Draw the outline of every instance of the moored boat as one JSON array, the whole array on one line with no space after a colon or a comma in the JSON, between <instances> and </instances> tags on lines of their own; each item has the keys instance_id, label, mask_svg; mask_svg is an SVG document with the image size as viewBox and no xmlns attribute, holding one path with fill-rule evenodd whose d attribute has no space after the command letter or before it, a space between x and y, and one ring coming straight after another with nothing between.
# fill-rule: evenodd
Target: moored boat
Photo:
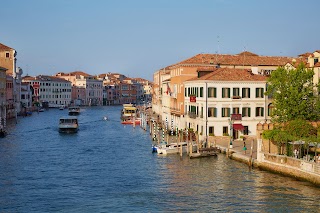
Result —
<instances>
[{"instance_id":1,"label":"moored boat","mask_svg":"<svg viewBox=\"0 0 320 213\"><path fill-rule=\"evenodd\" d=\"M61 117L59 121L59 132L66 133L73 133L78 131L79 126L78 122L78 118L75 116L67 116L65 117Z\"/></svg>"},{"instance_id":2,"label":"moored boat","mask_svg":"<svg viewBox=\"0 0 320 213\"><path fill-rule=\"evenodd\" d=\"M69 115L76 115L80 114L80 107L76 106L70 106L69 109Z\"/></svg>"},{"instance_id":3,"label":"moored boat","mask_svg":"<svg viewBox=\"0 0 320 213\"><path fill-rule=\"evenodd\" d=\"M176 154L180 152L182 145L182 153L186 153L187 151L187 142L179 142L177 143L173 143L169 144L161 145L158 147L157 148L157 153L160 154L166 155L169 154Z\"/></svg>"},{"instance_id":4,"label":"moored boat","mask_svg":"<svg viewBox=\"0 0 320 213\"><path fill-rule=\"evenodd\" d=\"M140 125L141 121L141 119L139 118L127 118L127 119L122 121L121 124L130 124L128 125L132 124L133 126L133 124L136 125Z\"/></svg>"}]
</instances>

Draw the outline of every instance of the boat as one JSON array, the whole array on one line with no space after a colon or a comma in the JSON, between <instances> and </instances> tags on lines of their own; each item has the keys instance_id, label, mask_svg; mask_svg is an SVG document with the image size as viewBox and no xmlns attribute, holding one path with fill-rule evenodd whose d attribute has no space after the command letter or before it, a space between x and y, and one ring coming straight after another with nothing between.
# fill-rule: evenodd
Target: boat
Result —
<instances>
[{"instance_id":1,"label":"boat","mask_svg":"<svg viewBox=\"0 0 320 213\"><path fill-rule=\"evenodd\" d=\"M157 147L156 147L158 155L159 154L165 155L170 154L176 154L180 152L182 146L182 153L186 153L187 151L187 142L177 142L179 143L164 144L160 145Z\"/></svg>"},{"instance_id":2,"label":"boat","mask_svg":"<svg viewBox=\"0 0 320 213\"><path fill-rule=\"evenodd\" d=\"M128 118L125 120L121 121L121 124L138 125L140 125L141 121L141 119L139 118Z\"/></svg>"},{"instance_id":3,"label":"boat","mask_svg":"<svg viewBox=\"0 0 320 213\"><path fill-rule=\"evenodd\" d=\"M6 136L7 134L7 133L4 129L0 129L0 138L2 138Z\"/></svg>"},{"instance_id":4,"label":"boat","mask_svg":"<svg viewBox=\"0 0 320 213\"><path fill-rule=\"evenodd\" d=\"M78 118L75 116L67 116L65 117L61 117L59 120L59 132L66 133L73 133L78 131L79 126L78 122Z\"/></svg>"},{"instance_id":5,"label":"boat","mask_svg":"<svg viewBox=\"0 0 320 213\"><path fill-rule=\"evenodd\" d=\"M133 107L133 104L123 104L123 108L121 112L121 118L122 122L124 120L126 120L133 117L137 117L137 109L134 105Z\"/></svg>"},{"instance_id":6,"label":"boat","mask_svg":"<svg viewBox=\"0 0 320 213\"><path fill-rule=\"evenodd\" d=\"M121 123L124 124L140 125L141 121L141 118L139 118L138 113L138 111L136 107L131 104L123 104L123 108L121 112Z\"/></svg>"},{"instance_id":7,"label":"boat","mask_svg":"<svg viewBox=\"0 0 320 213\"><path fill-rule=\"evenodd\" d=\"M45 111L44 108L39 108L38 111L40 112L44 112Z\"/></svg>"},{"instance_id":8,"label":"boat","mask_svg":"<svg viewBox=\"0 0 320 213\"><path fill-rule=\"evenodd\" d=\"M80 114L80 107L76 106L70 106L69 109L69 115L76 115Z\"/></svg>"},{"instance_id":9,"label":"boat","mask_svg":"<svg viewBox=\"0 0 320 213\"><path fill-rule=\"evenodd\" d=\"M64 106L60 106L59 109L60 110L64 110Z\"/></svg>"}]
</instances>

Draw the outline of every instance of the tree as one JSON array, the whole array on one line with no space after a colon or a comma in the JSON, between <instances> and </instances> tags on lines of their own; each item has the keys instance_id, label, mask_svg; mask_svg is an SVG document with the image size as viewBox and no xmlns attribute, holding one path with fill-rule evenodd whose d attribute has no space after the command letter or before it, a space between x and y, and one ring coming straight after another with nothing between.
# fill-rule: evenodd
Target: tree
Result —
<instances>
[{"instance_id":1,"label":"tree","mask_svg":"<svg viewBox=\"0 0 320 213\"><path fill-rule=\"evenodd\" d=\"M274 109L272 115L271 114L273 122L284 123L292 120L299 119L313 121L319 119L320 101L316 93L318 85L313 85L313 79L314 71L311 69L307 69L302 63L295 69L287 69L283 67L279 67L277 70L273 71L267 81L268 86L267 89L266 94L272 97L273 101Z\"/></svg>"}]
</instances>

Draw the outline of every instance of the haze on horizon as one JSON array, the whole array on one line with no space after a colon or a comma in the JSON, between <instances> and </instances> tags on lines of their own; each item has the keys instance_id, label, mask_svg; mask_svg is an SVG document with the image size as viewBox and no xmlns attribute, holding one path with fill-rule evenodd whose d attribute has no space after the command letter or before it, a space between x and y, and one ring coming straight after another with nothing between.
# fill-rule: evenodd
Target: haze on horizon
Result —
<instances>
[{"instance_id":1,"label":"haze on horizon","mask_svg":"<svg viewBox=\"0 0 320 213\"><path fill-rule=\"evenodd\" d=\"M243 0L185 0L181 1L163 0L159 1L141 0L57 0L53 1L43 0L1 1L2 16L0 38L0 43L13 48L18 52L16 64L24 70L24 74L33 76L43 74L52 75L58 72L71 72L79 70L93 75L110 72L117 72L130 77L137 77L152 80L153 73L162 68L186 59L200 53L236 54L246 50L260 55L275 56L295 56L307 52L312 52L320 49L319 40L319 29L317 25L320 1L314 0L307 1L289 0L278 1L274 0L265 1Z\"/></svg>"}]
</instances>

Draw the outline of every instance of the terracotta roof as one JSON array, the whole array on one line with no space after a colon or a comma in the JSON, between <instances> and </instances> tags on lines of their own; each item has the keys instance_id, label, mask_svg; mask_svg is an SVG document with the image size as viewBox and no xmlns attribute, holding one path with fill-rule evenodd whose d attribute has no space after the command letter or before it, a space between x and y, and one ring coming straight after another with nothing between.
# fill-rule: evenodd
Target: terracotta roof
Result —
<instances>
[{"instance_id":1,"label":"terracotta roof","mask_svg":"<svg viewBox=\"0 0 320 213\"><path fill-rule=\"evenodd\" d=\"M243 52L242 52L236 55L243 56L260 56L256 54L251 52L245 51Z\"/></svg>"},{"instance_id":2,"label":"terracotta roof","mask_svg":"<svg viewBox=\"0 0 320 213\"><path fill-rule=\"evenodd\" d=\"M67 82L71 82L67 80L65 80L65 79L53 76L41 75L39 75L35 77L29 76L22 77L22 80L37 81L52 81Z\"/></svg>"},{"instance_id":3,"label":"terracotta roof","mask_svg":"<svg viewBox=\"0 0 320 213\"><path fill-rule=\"evenodd\" d=\"M313 54L309 52L307 52L299 55L297 56L301 57L308 57Z\"/></svg>"},{"instance_id":4,"label":"terracotta roof","mask_svg":"<svg viewBox=\"0 0 320 213\"><path fill-rule=\"evenodd\" d=\"M0 44L0 50L13 50L13 48L7 46L1 43Z\"/></svg>"},{"instance_id":5,"label":"terracotta roof","mask_svg":"<svg viewBox=\"0 0 320 213\"><path fill-rule=\"evenodd\" d=\"M201 64L206 65L212 64L212 65L216 64L223 65L237 65L256 66L260 65L279 66L283 66L287 63L292 61L294 58L297 62L301 62L305 60L301 58L288 57L272 56L259 56L255 54L248 52L249 53L244 52L237 55L217 54L199 54L171 66L172 67L176 65L188 66L189 65L197 65Z\"/></svg>"},{"instance_id":6,"label":"terracotta roof","mask_svg":"<svg viewBox=\"0 0 320 213\"><path fill-rule=\"evenodd\" d=\"M316 67L320 67L320 62L318 62L313 66Z\"/></svg>"},{"instance_id":7,"label":"terracotta roof","mask_svg":"<svg viewBox=\"0 0 320 213\"><path fill-rule=\"evenodd\" d=\"M187 81L204 80L223 81L266 81L267 77L266 76L258 75L252 73L251 70L242 69L226 68L217 68L215 72L214 70L213 72L203 76L199 78L197 77L193 78Z\"/></svg>"},{"instance_id":8,"label":"terracotta roof","mask_svg":"<svg viewBox=\"0 0 320 213\"><path fill-rule=\"evenodd\" d=\"M90 75L82 71L76 71L68 73L71 75L81 75L87 77L92 75Z\"/></svg>"}]
</instances>

